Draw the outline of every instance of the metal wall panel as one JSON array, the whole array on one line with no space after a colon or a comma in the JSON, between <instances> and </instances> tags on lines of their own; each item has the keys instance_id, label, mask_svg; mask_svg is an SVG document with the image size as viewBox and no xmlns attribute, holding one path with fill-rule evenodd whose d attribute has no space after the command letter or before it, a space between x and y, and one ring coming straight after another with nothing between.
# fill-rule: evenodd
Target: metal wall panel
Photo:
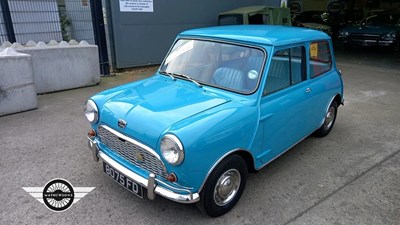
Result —
<instances>
[{"instance_id":1,"label":"metal wall panel","mask_svg":"<svg viewBox=\"0 0 400 225\"><path fill-rule=\"evenodd\" d=\"M35 1L29 0L8 0L16 38L16 40L21 43L24 44L30 40L39 41L44 41L46 42L51 40L62 41L62 36L61 32L60 21L57 4L57 0L39 0Z\"/></svg>"},{"instance_id":2,"label":"metal wall panel","mask_svg":"<svg viewBox=\"0 0 400 225\"><path fill-rule=\"evenodd\" d=\"M3 18L3 11L1 5L0 6L0 44L8 40L7 35L6 27L5 26L5 22Z\"/></svg>"},{"instance_id":3,"label":"metal wall panel","mask_svg":"<svg viewBox=\"0 0 400 225\"><path fill-rule=\"evenodd\" d=\"M113 56L115 57L114 63L117 68L123 68L155 64L160 64L176 35L180 32L187 29L217 25L217 15L221 12L242 6L255 5L262 5L279 6L280 1L276 0L211 0L193 1L181 0L153 1L153 8L154 12L120 12L120 1L126 0L111 0L109 9L111 13L112 30L115 49Z\"/></svg>"},{"instance_id":4,"label":"metal wall panel","mask_svg":"<svg viewBox=\"0 0 400 225\"><path fill-rule=\"evenodd\" d=\"M64 0L65 3L66 13L70 22L70 30L72 38L78 40L85 40L91 44L95 44L93 29L91 10L90 6L89 1L75 0Z\"/></svg>"}]
</instances>

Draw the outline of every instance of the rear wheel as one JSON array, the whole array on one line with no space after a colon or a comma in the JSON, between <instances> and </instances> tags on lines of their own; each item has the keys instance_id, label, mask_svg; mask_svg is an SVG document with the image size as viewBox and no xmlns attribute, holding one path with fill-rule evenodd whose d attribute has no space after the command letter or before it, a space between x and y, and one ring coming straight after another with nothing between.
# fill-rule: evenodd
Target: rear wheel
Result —
<instances>
[{"instance_id":1,"label":"rear wheel","mask_svg":"<svg viewBox=\"0 0 400 225\"><path fill-rule=\"evenodd\" d=\"M329 134L332 129L336 119L338 106L336 101L333 101L329 107L327 113L326 111L324 122L321 127L317 130L315 131L313 135L317 137L323 137Z\"/></svg>"},{"instance_id":2,"label":"rear wheel","mask_svg":"<svg viewBox=\"0 0 400 225\"><path fill-rule=\"evenodd\" d=\"M218 217L230 211L236 204L240 198L246 185L247 175L247 166L243 158L237 155L232 155L221 161L209 176L200 194L200 202L197 203L198 208L204 213L211 217Z\"/></svg>"}]
</instances>

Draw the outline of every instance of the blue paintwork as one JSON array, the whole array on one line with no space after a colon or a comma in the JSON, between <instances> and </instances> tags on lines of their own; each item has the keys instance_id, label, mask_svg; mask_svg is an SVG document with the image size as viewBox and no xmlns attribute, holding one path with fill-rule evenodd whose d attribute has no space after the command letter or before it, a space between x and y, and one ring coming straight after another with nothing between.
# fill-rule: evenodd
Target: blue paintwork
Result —
<instances>
[{"instance_id":1,"label":"blue paintwork","mask_svg":"<svg viewBox=\"0 0 400 225\"><path fill-rule=\"evenodd\" d=\"M360 25L350 26L343 29L343 31L346 31L352 34L378 34L382 35L386 33L396 32L400 32L400 27L397 25L392 25L388 24L390 25Z\"/></svg>"},{"instance_id":2,"label":"blue paintwork","mask_svg":"<svg viewBox=\"0 0 400 225\"><path fill-rule=\"evenodd\" d=\"M329 36L325 33L319 31L297 27L266 25L235 25L233 26L223 26L204 28L196 29L185 31L180 34L180 37L189 36L196 36L206 38L210 37L215 38L242 42L247 43L254 43L258 44L280 46L294 43L305 42L313 40L320 40L329 39Z\"/></svg>"},{"instance_id":3,"label":"blue paintwork","mask_svg":"<svg viewBox=\"0 0 400 225\"><path fill-rule=\"evenodd\" d=\"M95 130L99 124L104 124L154 149L162 157L159 149L161 138L166 134L174 134L182 141L185 151L185 159L181 165L173 166L164 161L168 173L173 172L177 175L179 185L192 188L193 193L199 191L212 167L227 153L239 150L248 152L252 155L254 168L259 169L321 126L326 111L333 98L338 94L343 99L343 83L335 67L334 55L331 70L324 75L306 81L262 98L262 90L265 84L271 58L267 58L259 88L253 94L247 95L236 93L210 86L199 87L190 81L183 79L173 80L168 76L157 73L152 77L104 91L92 97L99 109L100 121L92 125ZM330 44L333 53L330 37L324 33L308 29L277 26L230 26L198 29L186 31L180 34L177 38L202 38L214 40L224 40L251 45L263 48L269 56L277 49L300 43L308 49L310 40L327 40ZM100 149L126 167L143 176L148 174L129 163L100 144ZM119 118L127 121L127 127L123 130L116 125ZM304 92L305 87L313 87L313 92L307 96Z\"/></svg>"}]
</instances>

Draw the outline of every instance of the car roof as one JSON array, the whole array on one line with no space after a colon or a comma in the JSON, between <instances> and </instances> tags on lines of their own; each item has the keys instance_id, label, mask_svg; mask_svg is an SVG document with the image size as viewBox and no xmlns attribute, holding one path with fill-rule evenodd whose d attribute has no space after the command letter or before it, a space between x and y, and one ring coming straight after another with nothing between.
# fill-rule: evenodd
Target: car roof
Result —
<instances>
[{"instance_id":1,"label":"car roof","mask_svg":"<svg viewBox=\"0 0 400 225\"><path fill-rule=\"evenodd\" d=\"M327 40L331 38L326 33L316 30L297 27L270 25L235 25L231 26L219 26L215 27L199 28L185 31L179 34L179 37L191 36L203 38L211 38L216 39L236 41L278 46L315 40Z\"/></svg>"}]
</instances>

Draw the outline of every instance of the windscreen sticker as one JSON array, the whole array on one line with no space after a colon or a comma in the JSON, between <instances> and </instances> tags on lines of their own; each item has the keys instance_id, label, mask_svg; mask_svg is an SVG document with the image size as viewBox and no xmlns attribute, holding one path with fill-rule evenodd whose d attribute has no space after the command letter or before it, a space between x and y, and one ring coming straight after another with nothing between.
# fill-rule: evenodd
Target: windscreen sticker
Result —
<instances>
[{"instance_id":1,"label":"windscreen sticker","mask_svg":"<svg viewBox=\"0 0 400 225\"><path fill-rule=\"evenodd\" d=\"M313 58L318 58L318 43L314 43L310 45L310 57Z\"/></svg>"},{"instance_id":2,"label":"windscreen sticker","mask_svg":"<svg viewBox=\"0 0 400 225\"><path fill-rule=\"evenodd\" d=\"M258 72L255 70L251 70L247 73L249 74L247 75L249 79L254 80L258 78Z\"/></svg>"}]
</instances>

